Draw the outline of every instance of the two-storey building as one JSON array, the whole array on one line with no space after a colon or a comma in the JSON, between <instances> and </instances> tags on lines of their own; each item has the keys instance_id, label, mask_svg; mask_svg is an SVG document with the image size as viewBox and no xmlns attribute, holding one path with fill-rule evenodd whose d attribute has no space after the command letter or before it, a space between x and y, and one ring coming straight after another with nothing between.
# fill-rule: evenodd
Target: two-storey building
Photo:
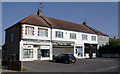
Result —
<instances>
[{"instance_id":1,"label":"two-storey building","mask_svg":"<svg viewBox=\"0 0 120 74\"><path fill-rule=\"evenodd\" d=\"M77 58L89 58L89 52L92 51L93 53L93 57L96 57L96 53L97 49L99 43L98 34L90 28L86 26L85 21L83 24L79 24L66 21L48 17L42 15L42 11L38 9L38 11L37 15L35 14L33 14L29 16L21 21L10 27L5 30L6 32L6 38L3 51L4 52L3 57L4 59L8 60L13 58L13 56L16 56L17 59L21 61L25 61L42 60L52 60L53 56L55 56L61 53L72 53Z\"/></svg>"}]
</instances>

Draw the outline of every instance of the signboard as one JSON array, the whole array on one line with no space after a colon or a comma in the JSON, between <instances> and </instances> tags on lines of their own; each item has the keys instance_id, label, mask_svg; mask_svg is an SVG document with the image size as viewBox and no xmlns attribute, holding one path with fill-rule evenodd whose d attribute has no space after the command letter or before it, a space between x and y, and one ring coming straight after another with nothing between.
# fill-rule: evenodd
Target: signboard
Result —
<instances>
[{"instance_id":1,"label":"signboard","mask_svg":"<svg viewBox=\"0 0 120 74\"><path fill-rule=\"evenodd\" d=\"M50 46L40 46L40 49L50 49Z\"/></svg>"},{"instance_id":2,"label":"signboard","mask_svg":"<svg viewBox=\"0 0 120 74\"><path fill-rule=\"evenodd\" d=\"M42 45L50 45L50 43L43 42L39 42L29 41L23 41L23 44L29 44Z\"/></svg>"},{"instance_id":3,"label":"signboard","mask_svg":"<svg viewBox=\"0 0 120 74\"><path fill-rule=\"evenodd\" d=\"M24 50L25 49L29 49L33 48L33 45L23 45Z\"/></svg>"}]
</instances>

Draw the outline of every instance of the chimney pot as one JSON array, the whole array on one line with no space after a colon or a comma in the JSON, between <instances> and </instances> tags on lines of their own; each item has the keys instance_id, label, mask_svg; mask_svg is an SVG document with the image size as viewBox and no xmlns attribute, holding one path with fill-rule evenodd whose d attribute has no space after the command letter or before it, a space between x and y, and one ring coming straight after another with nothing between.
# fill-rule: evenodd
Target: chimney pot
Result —
<instances>
[{"instance_id":1,"label":"chimney pot","mask_svg":"<svg viewBox=\"0 0 120 74\"><path fill-rule=\"evenodd\" d=\"M83 22L83 25L87 25L87 23L85 22Z\"/></svg>"},{"instance_id":2,"label":"chimney pot","mask_svg":"<svg viewBox=\"0 0 120 74\"><path fill-rule=\"evenodd\" d=\"M37 15L39 16L43 16L43 14L42 10L38 9Z\"/></svg>"}]
</instances>

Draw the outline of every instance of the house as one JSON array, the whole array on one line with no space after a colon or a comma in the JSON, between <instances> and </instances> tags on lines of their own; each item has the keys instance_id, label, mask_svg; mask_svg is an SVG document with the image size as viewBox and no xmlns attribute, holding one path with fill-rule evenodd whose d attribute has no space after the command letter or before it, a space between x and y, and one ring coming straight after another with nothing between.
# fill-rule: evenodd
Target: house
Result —
<instances>
[{"instance_id":1,"label":"house","mask_svg":"<svg viewBox=\"0 0 120 74\"><path fill-rule=\"evenodd\" d=\"M93 28L89 26L85 25L87 27L96 33L98 38L98 50L99 48L99 47L107 44L108 42L109 44L109 36Z\"/></svg>"},{"instance_id":2,"label":"house","mask_svg":"<svg viewBox=\"0 0 120 74\"><path fill-rule=\"evenodd\" d=\"M92 28L87 26L85 22L83 24L79 24L66 21L48 17L42 15L42 11L38 9L37 15L35 14L33 14L24 19L12 26L6 29L6 38L3 51L4 52L3 57L4 59L9 60L13 58L13 56L16 57L17 60L21 61L25 61L42 60L52 60L53 58L53 56L55 56L61 53L69 53L74 54L75 57L79 59L80 58L89 58L89 52L92 51L93 55L93 57L96 57L96 54L99 43L103 43L99 41L99 35L102 36L108 37L108 35L102 35L105 34ZM98 33L95 32L97 31ZM103 34L98 34L101 33ZM103 42L106 43L108 42Z\"/></svg>"}]
</instances>

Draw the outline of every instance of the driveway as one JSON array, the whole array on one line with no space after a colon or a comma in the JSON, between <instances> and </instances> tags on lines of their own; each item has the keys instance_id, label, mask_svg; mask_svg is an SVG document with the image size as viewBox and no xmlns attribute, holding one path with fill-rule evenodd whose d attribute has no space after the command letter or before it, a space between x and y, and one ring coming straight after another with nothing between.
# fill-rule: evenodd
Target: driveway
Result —
<instances>
[{"instance_id":1,"label":"driveway","mask_svg":"<svg viewBox=\"0 0 120 74\"><path fill-rule=\"evenodd\" d=\"M47 61L41 61L39 60L31 62L25 62L23 63L24 67L24 69L27 69L27 72L118 72L118 59L110 58L98 58L94 59L81 59L77 60L77 62L72 64L68 64L58 63Z\"/></svg>"}]
</instances>

